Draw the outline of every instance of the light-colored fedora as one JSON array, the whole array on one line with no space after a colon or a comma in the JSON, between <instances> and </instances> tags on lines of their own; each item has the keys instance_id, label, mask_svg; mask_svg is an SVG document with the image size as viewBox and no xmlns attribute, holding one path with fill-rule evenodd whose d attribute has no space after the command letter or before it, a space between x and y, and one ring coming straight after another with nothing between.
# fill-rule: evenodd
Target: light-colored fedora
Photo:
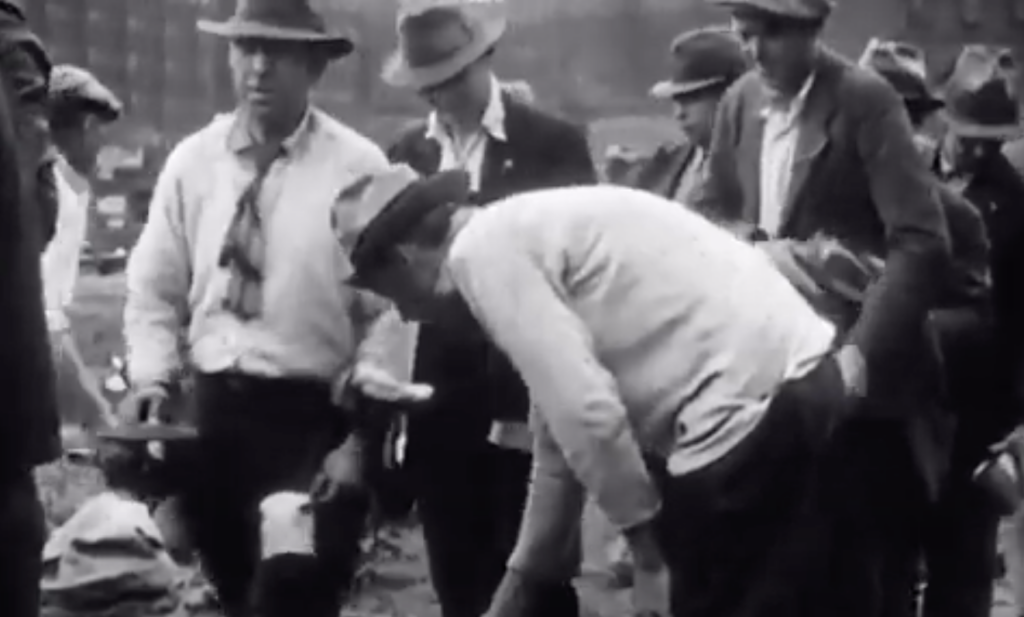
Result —
<instances>
[{"instance_id":1,"label":"light-colored fedora","mask_svg":"<svg viewBox=\"0 0 1024 617\"><path fill-rule=\"evenodd\" d=\"M967 46L958 58L951 75L945 86L945 118L950 131L959 136L978 139L1011 140L1024 135L1018 103L1013 95L1013 87L1003 66L1008 56L996 53L979 46Z\"/></svg>"},{"instance_id":2,"label":"light-colored fedora","mask_svg":"<svg viewBox=\"0 0 1024 617\"><path fill-rule=\"evenodd\" d=\"M328 29L322 16L313 9L308 0L238 0L234 15L226 21L199 20L197 26L201 31L231 39L258 39L303 42L324 50L331 59L343 58L354 50L355 44L351 34L333 32Z\"/></svg>"},{"instance_id":3,"label":"light-colored fedora","mask_svg":"<svg viewBox=\"0 0 1024 617\"><path fill-rule=\"evenodd\" d=\"M504 35L507 27L507 15L502 2L481 3L464 1L440 3L415 10L408 9L400 12L397 21L399 46L386 62L383 71L383 79L392 86L422 90L439 85L453 78L492 49Z\"/></svg>"}]
</instances>

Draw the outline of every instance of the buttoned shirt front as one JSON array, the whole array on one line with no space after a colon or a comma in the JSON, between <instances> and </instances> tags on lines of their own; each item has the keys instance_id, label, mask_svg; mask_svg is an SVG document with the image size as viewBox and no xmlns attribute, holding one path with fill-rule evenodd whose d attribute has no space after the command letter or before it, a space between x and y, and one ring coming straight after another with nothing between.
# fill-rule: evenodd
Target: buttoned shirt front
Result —
<instances>
[{"instance_id":1,"label":"buttoned shirt front","mask_svg":"<svg viewBox=\"0 0 1024 617\"><path fill-rule=\"evenodd\" d=\"M785 103L775 102L768 105L762 112L764 127L761 153L760 190L761 194L759 220L759 227L771 236L777 235L788 199L793 167L799 141L799 118L814 80L813 73L807 80L793 99Z\"/></svg>"},{"instance_id":2,"label":"buttoned shirt front","mask_svg":"<svg viewBox=\"0 0 1024 617\"><path fill-rule=\"evenodd\" d=\"M43 254L41 262L47 324L50 332L58 332L67 329L69 325L66 309L71 304L79 273L81 255L87 236L89 211L92 195L88 180L74 171L62 156L56 161L55 172L58 206L56 232Z\"/></svg>"},{"instance_id":3,"label":"buttoned shirt front","mask_svg":"<svg viewBox=\"0 0 1024 617\"><path fill-rule=\"evenodd\" d=\"M351 266L332 233L331 208L341 190L362 175L380 171L388 164L382 151L368 139L314 108L284 145L284 154L271 165L257 203L266 244L262 317L243 322L223 307L231 273L218 263L223 244L236 211L238 198L256 174L249 150L253 144L236 113L223 115L179 144L170 155L156 185L146 226L128 260L125 330L131 377L137 383L169 380L188 362L201 372L234 370L259 376L333 380L349 370L362 353L383 354L405 363L405 353L389 345L406 346L398 319L377 320L387 306L377 298L348 287L343 281L351 274ZM181 347L188 347L189 359L182 358Z\"/></svg>"},{"instance_id":4,"label":"buttoned shirt front","mask_svg":"<svg viewBox=\"0 0 1024 617\"><path fill-rule=\"evenodd\" d=\"M441 150L439 171L462 170L470 175L471 190L475 192L480 190L484 158L486 154L488 140L507 141L505 129L505 108L503 103L501 86L496 77L492 76L488 104L481 118L480 125L477 130L466 136L457 135L444 125L436 111L428 116L426 136L438 142Z\"/></svg>"}]
</instances>

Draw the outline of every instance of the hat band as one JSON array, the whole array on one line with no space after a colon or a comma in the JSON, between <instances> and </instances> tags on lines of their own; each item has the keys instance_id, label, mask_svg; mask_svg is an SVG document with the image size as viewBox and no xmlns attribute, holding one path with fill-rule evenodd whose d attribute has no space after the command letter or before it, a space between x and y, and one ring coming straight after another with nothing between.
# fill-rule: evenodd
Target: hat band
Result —
<instances>
[{"instance_id":1,"label":"hat band","mask_svg":"<svg viewBox=\"0 0 1024 617\"><path fill-rule=\"evenodd\" d=\"M299 12L278 9L275 5L261 10L251 10L236 12L231 21L257 24L266 27L310 31L325 35L327 31L326 25L322 17L311 11L304 10Z\"/></svg>"}]
</instances>

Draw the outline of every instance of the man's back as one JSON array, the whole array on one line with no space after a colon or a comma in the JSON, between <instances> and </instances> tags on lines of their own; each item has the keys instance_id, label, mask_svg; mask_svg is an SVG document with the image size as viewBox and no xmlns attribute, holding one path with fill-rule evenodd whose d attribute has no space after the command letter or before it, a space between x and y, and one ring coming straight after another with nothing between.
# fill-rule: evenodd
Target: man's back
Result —
<instances>
[{"instance_id":1,"label":"man's back","mask_svg":"<svg viewBox=\"0 0 1024 617\"><path fill-rule=\"evenodd\" d=\"M551 354L571 354L572 344L561 344L563 324L550 314L538 314L538 307L551 306L538 298L552 291L579 318L590 336L593 355L611 375L644 449L659 454L682 453L672 467L677 473L711 462L754 426L781 380L805 372L832 344L833 327L820 318L760 251L740 241L701 217L667 200L640 191L608 186L558 189L526 193L499 202L477 215L461 233L452 249L452 267L458 287L526 379L538 405L558 405L544 398L544 382L566 380L565 373L546 375L534 370L526 356L515 353L520 343L502 335L530 326ZM504 308L486 300L489 288L516 286L516 295L504 298ZM568 385L551 386L562 392Z\"/></svg>"}]
</instances>

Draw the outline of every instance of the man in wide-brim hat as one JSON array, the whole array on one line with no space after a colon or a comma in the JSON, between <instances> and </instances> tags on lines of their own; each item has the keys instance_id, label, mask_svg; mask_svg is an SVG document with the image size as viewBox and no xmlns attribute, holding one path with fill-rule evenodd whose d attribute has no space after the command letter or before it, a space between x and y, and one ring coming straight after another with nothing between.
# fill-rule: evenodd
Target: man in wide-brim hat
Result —
<instances>
[{"instance_id":1,"label":"man in wide-brim hat","mask_svg":"<svg viewBox=\"0 0 1024 617\"><path fill-rule=\"evenodd\" d=\"M529 394L501 351L481 340L476 326L468 323L461 332L442 331L429 325L421 328L416 350L414 378L437 388L430 412L409 419L407 461L431 567L431 578L445 617L481 616L503 572L521 520L530 470ZM493 59L507 26L506 1L443 0L405 3L397 15L398 47L384 66L383 79L391 85L413 91L431 106L429 115L403 132L388 150L392 160L406 162L425 176L440 171L463 170L467 175L472 202L483 205L520 192L547 187L594 183L596 178L585 133L580 127L539 109L503 87L494 72ZM536 615L575 615L580 611L575 591L568 579L548 584L536 607Z\"/></svg>"},{"instance_id":2,"label":"man in wide-brim hat","mask_svg":"<svg viewBox=\"0 0 1024 617\"><path fill-rule=\"evenodd\" d=\"M257 507L261 498L280 489L314 492L318 575L294 612L312 617L336 617L356 567L366 507L362 491L339 492L340 482L356 483L351 419L338 408L347 387L401 384L401 365L408 356L401 341L402 324L385 316L387 305L336 282L348 274L349 265L338 253L329 226L331 208L340 190L355 178L386 166L385 153L368 139L311 104L310 95L329 63L353 51L352 37L331 31L306 0L240 0L233 16L225 22L199 21L199 29L229 40L229 62L238 105L179 143L169 156L155 188L147 224L128 260L125 329L133 403L123 406L129 420L163 416L158 410L179 390L185 364L193 373L187 402L198 428L193 457L200 471L190 475L182 494L182 518L229 617L248 614L259 543Z\"/></svg>"},{"instance_id":3,"label":"man in wide-brim hat","mask_svg":"<svg viewBox=\"0 0 1024 617\"><path fill-rule=\"evenodd\" d=\"M671 103L674 118L685 139L663 145L649 155L643 155L615 146L609 151L605 174L609 181L648 190L686 204L693 193L698 189L706 171L705 165L719 101L726 90L751 67L739 39L726 27L712 27L684 32L674 39L670 48L672 71L670 77L655 84L649 92L654 98Z\"/></svg>"}]
</instances>

